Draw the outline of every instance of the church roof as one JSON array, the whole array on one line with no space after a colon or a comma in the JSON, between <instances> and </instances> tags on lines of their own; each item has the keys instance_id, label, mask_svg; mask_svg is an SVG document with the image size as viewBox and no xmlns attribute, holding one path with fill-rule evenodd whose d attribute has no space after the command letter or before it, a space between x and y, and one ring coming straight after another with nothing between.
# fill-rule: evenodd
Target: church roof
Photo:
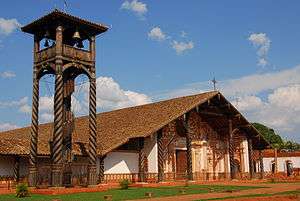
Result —
<instances>
[{"instance_id":1,"label":"church roof","mask_svg":"<svg viewBox=\"0 0 300 201\"><path fill-rule=\"evenodd\" d=\"M268 144L255 128L226 100L223 95L216 91L189 96L181 97L159 102L101 113L97 114L97 152L99 155L108 153L133 138L150 136L169 123L193 109L197 107L212 107L212 104L219 105L222 110L217 110L223 112L228 122L228 115L230 114L239 118L234 118L233 125L241 126L247 130L247 134L253 138L253 145L259 148L268 146ZM30 127L25 127L0 133L0 154L12 154L25 155L29 154L30 136ZM76 118L75 123L75 131L73 134L73 148L76 154L83 154L82 145L87 149L89 133L88 116ZM50 155L50 146L48 141L52 139L53 129L53 123L39 125L38 148L38 154L43 155ZM225 127L226 123L222 122L218 117L211 118L210 113L208 112L202 115L207 115L208 122L214 123L216 127L221 129ZM219 119L214 122L213 119Z\"/></svg>"}]
</instances>

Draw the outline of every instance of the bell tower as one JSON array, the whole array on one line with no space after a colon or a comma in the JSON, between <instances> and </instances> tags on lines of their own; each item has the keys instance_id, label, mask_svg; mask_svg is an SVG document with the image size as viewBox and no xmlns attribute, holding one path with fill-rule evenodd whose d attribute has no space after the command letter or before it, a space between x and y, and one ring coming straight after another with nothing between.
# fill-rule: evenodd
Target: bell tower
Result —
<instances>
[{"instance_id":1,"label":"bell tower","mask_svg":"<svg viewBox=\"0 0 300 201\"><path fill-rule=\"evenodd\" d=\"M70 162L72 146L72 134L74 127L74 115L71 110L71 96L74 91L74 80L78 75L83 74L88 76L90 85L89 94L89 134L88 155L89 159L88 174L88 184L93 185L97 184L96 167L97 136L96 115L96 91L95 58L95 37L100 34L108 30L107 26L85 20L55 9L55 10L23 27L22 31L34 35L34 45L33 56L34 60L33 69L33 86L32 109L31 137L30 146L29 171L29 186L36 186L38 175L38 140L39 132L38 128L39 120L39 81L45 74L53 74L55 77L54 112L54 124L53 135L50 148L51 152L51 186L63 186L63 177L65 177L63 167ZM88 44L88 48L84 48L84 44ZM44 44L41 44L43 40Z\"/></svg>"}]
</instances>

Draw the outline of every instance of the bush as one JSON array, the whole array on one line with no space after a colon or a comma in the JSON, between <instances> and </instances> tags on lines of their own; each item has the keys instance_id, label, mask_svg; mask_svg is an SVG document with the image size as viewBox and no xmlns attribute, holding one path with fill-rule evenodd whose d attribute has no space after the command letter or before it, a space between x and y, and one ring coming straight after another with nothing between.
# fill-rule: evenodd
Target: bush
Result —
<instances>
[{"instance_id":1,"label":"bush","mask_svg":"<svg viewBox=\"0 0 300 201\"><path fill-rule=\"evenodd\" d=\"M119 184L122 190L123 189L128 189L129 187L130 181L127 179L123 179L125 180L121 180L119 183Z\"/></svg>"},{"instance_id":2,"label":"bush","mask_svg":"<svg viewBox=\"0 0 300 201\"><path fill-rule=\"evenodd\" d=\"M18 184L16 188L16 197L20 198L29 196L29 192L28 187L26 184L22 183L20 184Z\"/></svg>"}]
</instances>

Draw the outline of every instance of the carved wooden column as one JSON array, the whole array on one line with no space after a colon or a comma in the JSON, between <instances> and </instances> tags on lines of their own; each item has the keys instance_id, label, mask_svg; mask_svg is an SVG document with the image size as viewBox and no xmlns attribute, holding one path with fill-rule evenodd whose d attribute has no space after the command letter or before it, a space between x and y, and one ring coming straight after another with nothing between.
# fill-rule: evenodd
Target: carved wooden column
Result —
<instances>
[{"instance_id":1,"label":"carved wooden column","mask_svg":"<svg viewBox=\"0 0 300 201\"><path fill-rule=\"evenodd\" d=\"M248 147L249 163L249 170L250 178L252 179L254 175L254 171L253 156L253 151L252 140L249 136L248 141Z\"/></svg>"},{"instance_id":2,"label":"carved wooden column","mask_svg":"<svg viewBox=\"0 0 300 201\"><path fill-rule=\"evenodd\" d=\"M163 181L164 177L163 162L164 164L163 155L163 147L162 134L162 130L159 130L157 133L157 138L158 154L158 182L159 182Z\"/></svg>"},{"instance_id":3,"label":"carved wooden column","mask_svg":"<svg viewBox=\"0 0 300 201\"><path fill-rule=\"evenodd\" d=\"M29 170L28 185L31 186L36 186L37 180L37 150L38 136L39 116L39 80L36 67L34 67L33 76L33 85L32 106L32 113L31 134L30 143L29 164ZM34 63L36 60L36 54L39 50L39 40L36 35L35 37L34 35Z\"/></svg>"},{"instance_id":4,"label":"carved wooden column","mask_svg":"<svg viewBox=\"0 0 300 201\"><path fill-rule=\"evenodd\" d=\"M62 36L63 28L59 25L56 30L56 56L55 65L56 70L55 83L54 108L54 131L53 138L52 169L52 186L62 186L62 162L63 140L63 113L64 107L63 102L64 94L63 87L64 83L63 81L62 66L63 64L61 56L62 54Z\"/></svg>"},{"instance_id":5,"label":"carved wooden column","mask_svg":"<svg viewBox=\"0 0 300 201\"><path fill-rule=\"evenodd\" d=\"M278 152L277 148L274 148L274 156L275 168L275 172L273 173L277 174L278 172Z\"/></svg>"},{"instance_id":6,"label":"carved wooden column","mask_svg":"<svg viewBox=\"0 0 300 201\"><path fill-rule=\"evenodd\" d=\"M104 160L106 157L107 156L102 156L100 157L99 166L99 183L104 183Z\"/></svg>"},{"instance_id":7,"label":"carved wooden column","mask_svg":"<svg viewBox=\"0 0 300 201\"><path fill-rule=\"evenodd\" d=\"M145 180L145 164L146 160L145 160L146 158L144 150L144 138L140 138L139 141L139 172L138 177L139 175L138 181L140 182L144 182Z\"/></svg>"},{"instance_id":8,"label":"carved wooden column","mask_svg":"<svg viewBox=\"0 0 300 201\"><path fill-rule=\"evenodd\" d=\"M95 74L92 75L95 76L90 79L90 85L89 104L89 170L88 181L89 185L95 185L97 184L96 171L96 167L97 147L97 130L96 103L96 81Z\"/></svg>"},{"instance_id":9,"label":"carved wooden column","mask_svg":"<svg viewBox=\"0 0 300 201\"><path fill-rule=\"evenodd\" d=\"M228 164L229 158L229 139L228 135L226 135L224 141L225 141L224 144L225 148L224 155L225 153L224 158L224 169L225 177L226 179L230 179L229 168L229 162Z\"/></svg>"},{"instance_id":10,"label":"carved wooden column","mask_svg":"<svg viewBox=\"0 0 300 201\"><path fill-rule=\"evenodd\" d=\"M192 179L193 181L193 177L192 162L192 136L193 132L189 124L189 114L187 114L186 117L186 123L185 121L187 131L186 132L186 139L187 155L187 179L191 181Z\"/></svg>"},{"instance_id":11,"label":"carved wooden column","mask_svg":"<svg viewBox=\"0 0 300 201\"><path fill-rule=\"evenodd\" d=\"M14 173L14 178L15 182L19 182L20 176L20 157L18 156L16 156L14 162L14 169L13 167Z\"/></svg>"},{"instance_id":12,"label":"carved wooden column","mask_svg":"<svg viewBox=\"0 0 300 201\"><path fill-rule=\"evenodd\" d=\"M234 149L233 136L232 121L233 120L229 119L229 131L228 129L229 135L229 155L230 167L230 171L231 179L234 179L235 177L235 171L234 154Z\"/></svg>"},{"instance_id":13,"label":"carved wooden column","mask_svg":"<svg viewBox=\"0 0 300 201\"><path fill-rule=\"evenodd\" d=\"M263 150L259 150L259 161L260 167L261 179L265 178L264 177L264 171L263 156Z\"/></svg>"}]
</instances>

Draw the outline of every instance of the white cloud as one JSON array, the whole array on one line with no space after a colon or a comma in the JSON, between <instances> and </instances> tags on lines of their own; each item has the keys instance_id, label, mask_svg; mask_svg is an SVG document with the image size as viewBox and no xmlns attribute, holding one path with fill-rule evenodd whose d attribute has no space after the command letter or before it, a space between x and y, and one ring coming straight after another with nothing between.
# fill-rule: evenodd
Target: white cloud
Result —
<instances>
[{"instance_id":1,"label":"white cloud","mask_svg":"<svg viewBox=\"0 0 300 201\"><path fill-rule=\"evenodd\" d=\"M0 131L4 131L11 130L18 128L18 126L14 124L8 123L0 123Z\"/></svg>"},{"instance_id":2,"label":"white cloud","mask_svg":"<svg viewBox=\"0 0 300 201\"><path fill-rule=\"evenodd\" d=\"M181 54L186 51L194 48L194 43L192 41L185 43L187 42L179 42L174 40L171 44L173 49L175 49L175 50L177 54Z\"/></svg>"},{"instance_id":3,"label":"white cloud","mask_svg":"<svg viewBox=\"0 0 300 201\"><path fill-rule=\"evenodd\" d=\"M0 77L3 78L11 78L16 77L16 74L14 72L10 71L5 71L1 73L0 72Z\"/></svg>"},{"instance_id":4,"label":"white cloud","mask_svg":"<svg viewBox=\"0 0 300 201\"><path fill-rule=\"evenodd\" d=\"M41 122L45 123L46 122L53 122L54 121L54 117L53 113L45 112L40 115L41 121Z\"/></svg>"},{"instance_id":5,"label":"white cloud","mask_svg":"<svg viewBox=\"0 0 300 201\"><path fill-rule=\"evenodd\" d=\"M132 0L131 2L126 0L121 6L121 9L123 9L132 11L139 16L142 16L147 13L148 9L147 11L147 5L144 3L137 0Z\"/></svg>"},{"instance_id":6,"label":"white cloud","mask_svg":"<svg viewBox=\"0 0 300 201\"><path fill-rule=\"evenodd\" d=\"M257 54L259 58L258 59L258 65L263 67L267 65L268 63L266 58L270 48L271 42L271 40L267 37L266 33L252 33L248 38L248 39L257 49Z\"/></svg>"},{"instance_id":7,"label":"white cloud","mask_svg":"<svg viewBox=\"0 0 300 201\"><path fill-rule=\"evenodd\" d=\"M24 113L31 114L31 107L29 105L25 104L23 105L21 105L19 109L20 112Z\"/></svg>"},{"instance_id":8,"label":"white cloud","mask_svg":"<svg viewBox=\"0 0 300 201\"><path fill-rule=\"evenodd\" d=\"M180 36L184 38L186 38L187 34L185 31L181 31L181 32Z\"/></svg>"},{"instance_id":9,"label":"white cloud","mask_svg":"<svg viewBox=\"0 0 300 201\"><path fill-rule=\"evenodd\" d=\"M106 111L123 108L133 106L145 104L152 102L150 98L144 94L122 89L118 83L113 80L113 78L109 77L101 77L97 78L97 105L98 109L102 111ZM88 85L86 85L84 91L85 89L85 107L88 107Z\"/></svg>"},{"instance_id":10,"label":"white cloud","mask_svg":"<svg viewBox=\"0 0 300 201\"><path fill-rule=\"evenodd\" d=\"M15 101L1 102L0 100L0 108L6 108L15 107L19 107L23 105L27 104L28 100L28 97L24 97L19 100Z\"/></svg>"},{"instance_id":11,"label":"white cloud","mask_svg":"<svg viewBox=\"0 0 300 201\"><path fill-rule=\"evenodd\" d=\"M166 39L167 38L165 32L164 34L160 27L154 27L153 30L152 28L148 34L148 37L153 40L160 41L162 41Z\"/></svg>"},{"instance_id":12,"label":"white cloud","mask_svg":"<svg viewBox=\"0 0 300 201\"><path fill-rule=\"evenodd\" d=\"M14 31L22 25L16 20L18 19L8 19L0 18L0 34L7 35L11 34Z\"/></svg>"},{"instance_id":13,"label":"white cloud","mask_svg":"<svg viewBox=\"0 0 300 201\"><path fill-rule=\"evenodd\" d=\"M285 138L292 139L300 141L300 136L297 134L300 129L300 108L299 104L300 100L300 84L296 84L278 88L274 90L267 95L267 99L263 102L260 97L254 96L250 96L253 98L246 97L241 99L237 107L240 111L244 112L249 120L262 123L272 128L273 128Z\"/></svg>"}]
</instances>

